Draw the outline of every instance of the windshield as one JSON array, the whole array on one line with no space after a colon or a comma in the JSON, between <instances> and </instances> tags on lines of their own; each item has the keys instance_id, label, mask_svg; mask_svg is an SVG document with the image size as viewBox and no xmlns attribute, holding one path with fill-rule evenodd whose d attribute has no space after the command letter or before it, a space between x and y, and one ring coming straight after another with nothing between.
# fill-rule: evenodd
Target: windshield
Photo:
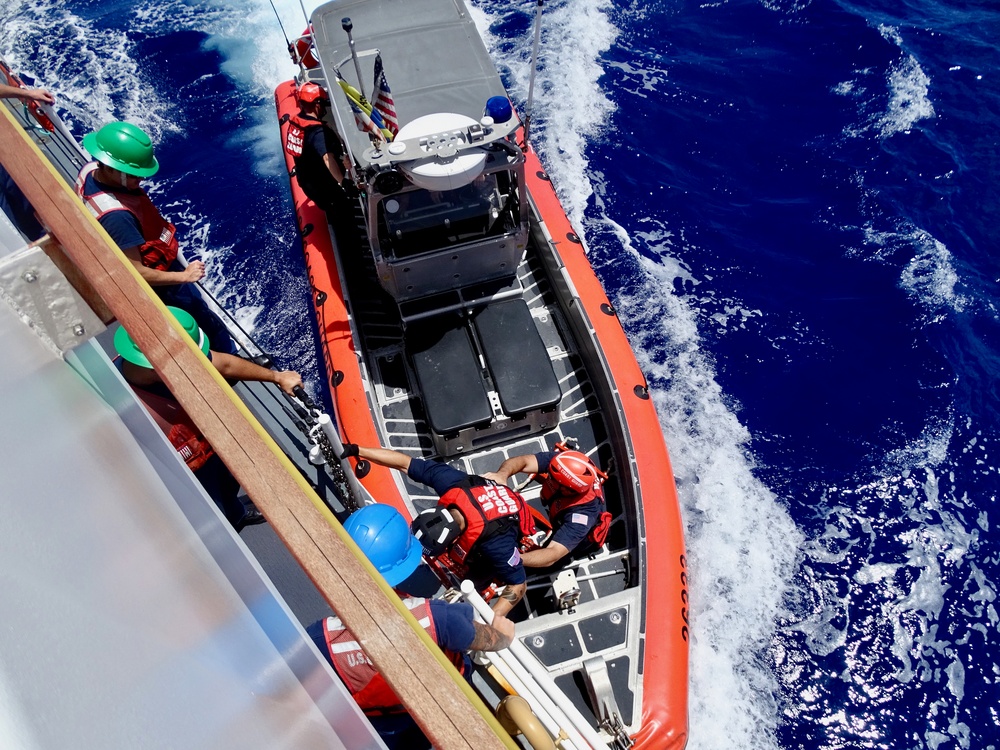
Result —
<instances>
[{"instance_id":1,"label":"windshield","mask_svg":"<svg viewBox=\"0 0 1000 750\"><path fill-rule=\"evenodd\" d=\"M433 191L413 187L382 199L378 206L379 241L384 255L400 258L502 234L513 230L518 224L515 182L510 171L502 171L482 174L469 184L453 190Z\"/></svg>"}]
</instances>

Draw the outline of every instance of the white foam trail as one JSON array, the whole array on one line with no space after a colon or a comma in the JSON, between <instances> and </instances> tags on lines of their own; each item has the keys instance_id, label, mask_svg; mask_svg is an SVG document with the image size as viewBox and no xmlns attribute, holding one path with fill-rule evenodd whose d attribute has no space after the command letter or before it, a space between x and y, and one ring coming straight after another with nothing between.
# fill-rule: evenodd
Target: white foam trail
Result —
<instances>
[{"instance_id":1,"label":"white foam trail","mask_svg":"<svg viewBox=\"0 0 1000 750\"><path fill-rule=\"evenodd\" d=\"M307 25L302 6L295 0L275 0L273 9L269 0L247 0L241 3L213 0L205 3L221 21L199 27L211 35L206 45L224 57L223 71L245 95L247 122L237 135L238 146L253 154L256 172L264 179L277 179L282 196L287 193L287 177L275 112L274 89L281 83L292 78L298 71L287 53L286 35L289 40L296 39ZM276 258L287 252L290 243L298 246L298 235L288 231L290 217L258 217L256 223L260 233L256 259L249 269L237 249L232 249L232 259L228 264L243 268L246 282L241 289L227 288L226 305L245 329L253 331L259 324L264 334L279 342L283 365L299 370L307 379L307 388L316 393L321 386L311 380L310 373L318 373L309 319L312 314L305 303L298 305L295 301L309 298L300 273ZM268 298L283 300L280 304L265 311L260 301L265 286ZM322 2L311 0L305 3L306 14L310 14ZM282 202L275 207L276 211L287 212L289 206Z\"/></svg>"},{"instance_id":2,"label":"white foam trail","mask_svg":"<svg viewBox=\"0 0 1000 750\"><path fill-rule=\"evenodd\" d=\"M884 138L900 132L908 133L914 124L920 120L935 117L935 112L929 96L930 79L913 56L908 56L890 71L888 83L890 94L887 110L879 121L880 133Z\"/></svg>"},{"instance_id":3,"label":"white foam trail","mask_svg":"<svg viewBox=\"0 0 1000 750\"><path fill-rule=\"evenodd\" d=\"M586 149L588 142L601 134L614 107L597 83L604 71L598 58L614 44L619 32L608 17L614 6L610 0L565 0L546 4L542 22L542 39L535 85L531 128L533 145L542 157L571 221L578 227L583 226L584 212L592 193ZM530 76L530 59L533 36L530 32L516 42L513 51L500 51L485 22L488 17L477 16L477 23L492 54L510 73L510 93L523 112ZM493 3L480 2L479 6L488 13L507 12L507 7L495 8ZM533 14L534 2L519 11Z\"/></svg>"},{"instance_id":4,"label":"white foam trail","mask_svg":"<svg viewBox=\"0 0 1000 750\"><path fill-rule=\"evenodd\" d=\"M766 653L773 635L784 591L792 576L801 535L772 492L753 476L753 461L749 452L750 436L726 404L726 398L714 378L714 369L701 347L694 311L669 291L680 274L666 256L653 261L633 253L630 263L637 264L635 276L625 285L630 291L614 300L621 318L631 322L630 337L649 380L670 450L686 523L692 610L690 729L689 748L776 747L777 710L773 699L778 683L766 664Z\"/></svg>"},{"instance_id":5,"label":"white foam trail","mask_svg":"<svg viewBox=\"0 0 1000 750\"><path fill-rule=\"evenodd\" d=\"M907 225L898 231L876 231L870 225L863 229L867 245L877 248L876 257L904 251L913 253L900 273L900 286L913 298L919 302L932 317L948 311L963 312L970 301L959 291L961 281L955 266L953 256L946 246L924 230Z\"/></svg>"},{"instance_id":6,"label":"white foam trail","mask_svg":"<svg viewBox=\"0 0 1000 750\"><path fill-rule=\"evenodd\" d=\"M287 53L285 38L296 39L307 25L300 4L294 0L275 0L273 9L268 0L247 0L240 12L228 13L227 22L206 28L211 35L209 47L218 50L225 59L223 71L253 99L261 105L252 109L254 124L242 131L241 136L256 156L258 172L269 175L285 174L279 133L274 116L274 89L281 83L292 78L298 71ZM305 4L306 12L311 13L321 2L310 1ZM219 8L232 10L232 4L221 2Z\"/></svg>"},{"instance_id":7,"label":"white foam trail","mask_svg":"<svg viewBox=\"0 0 1000 750\"><path fill-rule=\"evenodd\" d=\"M115 119L129 120L143 128L158 142L165 132L177 131L174 105L147 82L140 65L133 57L133 46L126 33L120 30L106 30L68 10L61 0L37 0L31 3L21 3L14 0L0 0L0 14L5 21L0 27L0 45L15 69L34 78L38 86L49 88L57 97L58 108L67 114L67 124L77 137Z\"/></svg>"},{"instance_id":8,"label":"white foam trail","mask_svg":"<svg viewBox=\"0 0 1000 750\"><path fill-rule=\"evenodd\" d=\"M909 133L918 121L937 116L930 97L931 80L915 57L905 52L901 35L895 27L882 25L877 29L885 39L899 47L903 54L897 62L889 68L884 84L888 91L888 99L883 106L881 90L881 82L876 83L873 78L881 73L869 68L855 71L859 79L842 82L831 89L837 94L857 99L862 105L884 107L881 112L867 116L862 124L845 128L845 136L855 138L874 131L882 140L899 133Z\"/></svg>"},{"instance_id":9,"label":"white foam trail","mask_svg":"<svg viewBox=\"0 0 1000 750\"><path fill-rule=\"evenodd\" d=\"M896 133L908 133L914 124L920 120L935 116L935 112L929 96L930 80L913 55L906 55L889 71L888 84L890 97L885 113L880 116L876 124L882 137L887 138ZM879 31L884 38L903 50L903 40L897 28L881 24Z\"/></svg>"},{"instance_id":10,"label":"white foam trail","mask_svg":"<svg viewBox=\"0 0 1000 750\"><path fill-rule=\"evenodd\" d=\"M835 503L828 513L825 534L806 545L804 571L809 578L815 606L786 629L804 634L809 651L820 657L843 648L847 667L841 674L824 676L820 682L843 681L846 685L829 690L859 689L868 697L850 718L843 714L840 700L825 711L826 702L815 700L788 708L794 714L809 710L811 722L826 725L834 735L855 736L859 725L870 727L872 746L882 746L879 732L880 696L901 689L934 694L935 715L945 719L919 729L923 747L934 748L947 741L969 749L971 729L958 719L969 712L964 708L967 643L993 642L997 629L996 584L988 579L976 561L992 562L987 541L979 536L990 531L975 486L966 490L956 484L955 472L945 469L954 438L953 424L932 422L918 439L887 456L879 479L852 489L831 488L823 501ZM960 600L963 618L958 631L941 620L945 607ZM990 463L985 447L975 435L956 453L983 453L982 464ZM873 626L850 622L849 612L874 611ZM784 680L792 691L798 674L789 669ZM838 572L851 582L837 589ZM845 643L846 628L853 625L850 642ZM870 513L872 505L889 511ZM817 587L819 580L831 585Z\"/></svg>"}]
</instances>

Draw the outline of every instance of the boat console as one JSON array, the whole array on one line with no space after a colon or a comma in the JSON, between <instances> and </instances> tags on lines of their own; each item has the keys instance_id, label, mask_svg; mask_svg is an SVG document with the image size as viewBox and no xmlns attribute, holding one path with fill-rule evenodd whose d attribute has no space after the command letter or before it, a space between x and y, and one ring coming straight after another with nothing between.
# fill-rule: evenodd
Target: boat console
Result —
<instances>
[{"instance_id":1,"label":"boat console","mask_svg":"<svg viewBox=\"0 0 1000 750\"><path fill-rule=\"evenodd\" d=\"M398 305L404 329L403 345L413 381L417 384L434 448L441 456L450 457L515 438L547 431L558 423L558 408L562 393L547 350L523 296L525 291L516 275L528 241L527 211L522 208L525 156L510 137L517 125L505 98L506 119L498 124L488 114L479 121L457 113L428 114L405 125L391 143L374 145L362 158L370 248L379 283Z\"/></svg>"},{"instance_id":2,"label":"boat console","mask_svg":"<svg viewBox=\"0 0 1000 750\"><path fill-rule=\"evenodd\" d=\"M366 213L372 252L380 284L399 303L484 282L513 278L527 244L528 227L526 213L522 209L524 155L512 144L501 138L455 153L450 157L431 156L396 162L382 168L369 168Z\"/></svg>"}]
</instances>

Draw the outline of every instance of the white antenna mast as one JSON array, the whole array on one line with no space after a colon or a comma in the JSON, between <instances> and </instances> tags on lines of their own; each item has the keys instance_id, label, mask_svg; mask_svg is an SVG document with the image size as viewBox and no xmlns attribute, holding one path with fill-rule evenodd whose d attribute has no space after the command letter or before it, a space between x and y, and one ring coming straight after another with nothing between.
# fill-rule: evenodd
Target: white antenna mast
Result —
<instances>
[{"instance_id":1,"label":"white antenna mast","mask_svg":"<svg viewBox=\"0 0 1000 750\"><path fill-rule=\"evenodd\" d=\"M541 19L544 0L537 0L534 29L534 39L531 60L531 74L529 84L528 95L525 108L523 149L527 149L528 145L532 103L533 99L533 93L537 68L537 61L540 42L541 26Z\"/></svg>"}]
</instances>

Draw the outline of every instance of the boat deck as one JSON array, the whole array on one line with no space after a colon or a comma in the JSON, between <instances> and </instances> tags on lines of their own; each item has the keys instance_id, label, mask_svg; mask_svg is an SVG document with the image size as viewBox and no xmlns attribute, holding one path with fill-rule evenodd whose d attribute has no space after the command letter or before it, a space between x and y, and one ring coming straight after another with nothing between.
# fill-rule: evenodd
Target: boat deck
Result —
<instances>
[{"instance_id":1,"label":"boat deck","mask_svg":"<svg viewBox=\"0 0 1000 750\"><path fill-rule=\"evenodd\" d=\"M534 238L518 268L515 281L464 291L467 298L479 295L480 304L492 299L524 299L531 317L562 394L553 412L553 427L537 433L503 438L503 442L444 458L453 465L474 475L496 470L507 457L550 450L558 443L574 439L580 448L608 470L609 478L604 487L608 508L614 518L605 548L590 557L568 560L558 567L574 566L581 589L581 604L629 588L631 563L622 488L613 465L613 454L601 408L544 270ZM410 330L424 320L404 324L398 305L378 284L370 254L357 248L339 252L346 288L364 362L381 418L379 426L385 446L420 458L442 458L435 445L425 406L426 395L421 389L406 345ZM529 574L529 593L514 615L517 619L537 617L555 611L552 590L552 568ZM431 489L400 475L413 513L435 505L439 499ZM541 512L538 483L532 483L521 492ZM365 237L359 213L357 236ZM518 362L517 367L529 367L530 363ZM487 375L487 386L494 385Z\"/></svg>"}]
</instances>

